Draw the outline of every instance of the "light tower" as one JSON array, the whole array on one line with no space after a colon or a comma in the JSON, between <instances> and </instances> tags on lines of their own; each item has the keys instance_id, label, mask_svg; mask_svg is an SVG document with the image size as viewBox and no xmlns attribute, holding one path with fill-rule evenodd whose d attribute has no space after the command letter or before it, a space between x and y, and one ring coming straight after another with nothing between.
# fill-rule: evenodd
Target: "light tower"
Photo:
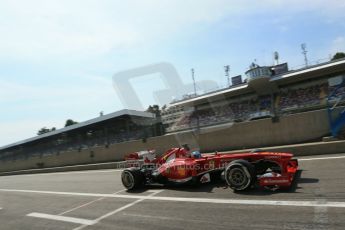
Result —
<instances>
[{"instance_id":1,"label":"light tower","mask_svg":"<svg viewBox=\"0 0 345 230\"><path fill-rule=\"evenodd\" d=\"M230 65L225 65L224 67L225 73L226 78L227 76L228 86L229 88L230 86L230 74L229 76L230 69Z\"/></svg>"},{"instance_id":2,"label":"light tower","mask_svg":"<svg viewBox=\"0 0 345 230\"><path fill-rule=\"evenodd\" d=\"M279 54L276 50L273 55L274 56L275 64L276 65L280 64L279 63Z\"/></svg>"},{"instance_id":3,"label":"light tower","mask_svg":"<svg viewBox=\"0 0 345 230\"><path fill-rule=\"evenodd\" d=\"M191 71L193 83L194 91L194 95L197 96L196 89L195 76L195 72L193 67L191 70Z\"/></svg>"},{"instance_id":4,"label":"light tower","mask_svg":"<svg viewBox=\"0 0 345 230\"><path fill-rule=\"evenodd\" d=\"M308 66L308 62L307 55L306 44L304 43L301 44L302 54L304 55L305 65L307 68Z\"/></svg>"}]
</instances>

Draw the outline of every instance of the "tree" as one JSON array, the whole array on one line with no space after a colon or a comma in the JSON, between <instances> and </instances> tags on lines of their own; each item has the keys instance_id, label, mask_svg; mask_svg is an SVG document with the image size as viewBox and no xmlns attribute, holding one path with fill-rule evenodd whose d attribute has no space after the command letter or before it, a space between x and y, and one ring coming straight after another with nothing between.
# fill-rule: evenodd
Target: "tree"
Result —
<instances>
[{"instance_id":1,"label":"tree","mask_svg":"<svg viewBox=\"0 0 345 230\"><path fill-rule=\"evenodd\" d=\"M68 119L67 121L66 119L65 127L73 125L78 123L78 122L71 120L73 119Z\"/></svg>"},{"instance_id":2,"label":"tree","mask_svg":"<svg viewBox=\"0 0 345 230\"><path fill-rule=\"evenodd\" d=\"M156 118L156 120L155 124L152 125L152 130L153 128L154 135L162 135L164 132L163 125L161 119L161 111L159 107L159 105L150 105L146 111L147 112L149 112L155 114Z\"/></svg>"},{"instance_id":3,"label":"tree","mask_svg":"<svg viewBox=\"0 0 345 230\"><path fill-rule=\"evenodd\" d=\"M334 61L332 60L342 59L340 58L345 58L345 53L343 52L337 52L333 57L331 60Z\"/></svg>"},{"instance_id":4,"label":"tree","mask_svg":"<svg viewBox=\"0 0 345 230\"><path fill-rule=\"evenodd\" d=\"M146 111L149 112L150 112L156 115L156 118L160 118L161 116L161 111L159 107L159 105L152 105L152 106L150 105Z\"/></svg>"},{"instance_id":5,"label":"tree","mask_svg":"<svg viewBox=\"0 0 345 230\"><path fill-rule=\"evenodd\" d=\"M57 130L55 129L57 128L53 127L51 129L44 127L40 129L37 133L37 135L40 135L53 131Z\"/></svg>"}]
</instances>

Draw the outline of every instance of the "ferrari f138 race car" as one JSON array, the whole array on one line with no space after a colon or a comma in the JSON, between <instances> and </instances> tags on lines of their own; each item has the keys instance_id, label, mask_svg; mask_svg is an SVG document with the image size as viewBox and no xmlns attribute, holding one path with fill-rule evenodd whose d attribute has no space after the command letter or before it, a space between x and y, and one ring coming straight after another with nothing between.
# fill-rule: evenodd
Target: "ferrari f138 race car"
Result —
<instances>
[{"instance_id":1,"label":"ferrari f138 race car","mask_svg":"<svg viewBox=\"0 0 345 230\"><path fill-rule=\"evenodd\" d=\"M252 188L256 185L275 190L279 188L289 188L291 185L298 167L298 163L297 159L292 159L293 154L289 153L281 153L257 151L253 151L248 153L230 154L223 153L203 154L197 151L190 153L188 147L182 148L173 148L168 150L161 157L156 157L153 150L137 152L126 156L126 161L132 163L134 167L127 168L122 172L121 179L124 186L127 190L134 190L149 184L164 184L175 183L179 184L183 183L200 184L209 182L216 179L222 178L231 189L235 191L242 191ZM137 164L141 158L143 160L143 164Z\"/></svg>"}]
</instances>

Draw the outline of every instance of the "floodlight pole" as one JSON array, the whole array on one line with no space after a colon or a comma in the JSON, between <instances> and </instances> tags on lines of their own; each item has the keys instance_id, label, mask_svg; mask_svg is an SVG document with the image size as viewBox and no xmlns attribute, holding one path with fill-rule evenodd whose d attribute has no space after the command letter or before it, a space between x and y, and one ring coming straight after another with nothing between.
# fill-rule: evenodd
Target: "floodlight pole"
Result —
<instances>
[{"instance_id":1,"label":"floodlight pole","mask_svg":"<svg viewBox=\"0 0 345 230\"><path fill-rule=\"evenodd\" d=\"M228 86L229 88L230 86L230 74L229 76L230 69L230 65L225 65L224 67L225 73L226 78L227 76Z\"/></svg>"},{"instance_id":2,"label":"floodlight pole","mask_svg":"<svg viewBox=\"0 0 345 230\"><path fill-rule=\"evenodd\" d=\"M301 44L302 54L304 55L305 65L307 68L308 66L308 62L307 55L306 44L304 43Z\"/></svg>"},{"instance_id":3,"label":"floodlight pole","mask_svg":"<svg viewBox=\"0 0 345 230\"><path fill-rule=\"evenodd\" d=\"M196 90L195 75L194 68L191 69L193 83L194 91L194 95L197 96Z\"/></svg>"},{"instance_id":4,"label":"floodlight pole","mask_svg":"<svg viewBox=\"0 0 345 230\"><path fill-rule=\"evenodd\" d=\"M275 65L278 65L279 63L279 54L276 50L273 55L274 55Z\"/></svg>"}]
</instances>

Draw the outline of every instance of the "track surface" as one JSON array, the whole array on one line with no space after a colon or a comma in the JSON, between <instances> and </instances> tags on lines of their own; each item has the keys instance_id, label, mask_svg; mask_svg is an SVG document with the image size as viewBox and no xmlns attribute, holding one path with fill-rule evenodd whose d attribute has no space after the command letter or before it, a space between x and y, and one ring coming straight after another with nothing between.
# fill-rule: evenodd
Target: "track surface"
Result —
<instances>
[{"instance_id":1,"label":"track surface","mask_svg":"<svg viewBox=\"0 0 345 230\"><path fill-rule=\"evenodd\" d=\"M156 186L134 193L124 191L120 181L120 171L112 170L104 170L11 176L0 177L0 230L27 229L37 230L42 229L65 229L69 230L88 229L152 229L257 229L344 229L345 223L345 154L341 155L328 155L300 158L300 170L296 179L296 183L290 191L280 191L272 192L258 189L242 193L233 193L230 189L224 188L224 184L212 184L204 185L198 188L185 187L168 187Z\"/></svg>"}]
</instances>

